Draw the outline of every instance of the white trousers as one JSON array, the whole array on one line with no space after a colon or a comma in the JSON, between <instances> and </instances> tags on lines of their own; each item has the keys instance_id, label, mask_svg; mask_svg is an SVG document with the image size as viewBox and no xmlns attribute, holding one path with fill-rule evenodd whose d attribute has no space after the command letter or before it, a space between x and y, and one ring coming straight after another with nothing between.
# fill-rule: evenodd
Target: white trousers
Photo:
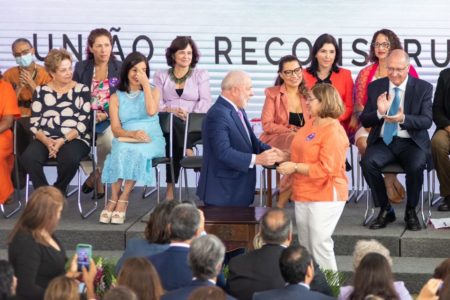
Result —
<instances>
[{"instance_id":1,"label":"white trousers","mask_svg":"<svg viewBox=\"0 0 450 300\"><path fill-rule=\"evenodd\" d=\"M102 171L104 163L106 156L110 153L112 145L112 141L114 137L110 126L108 126L103 133L97 134L96 146L97 152L97 163L96 167L101 171ZM90 175L92 172L92 162L81 162L82 169L86 175Z\"/></svg>"},{"instance_id":2,"label":"white trousers","mask_svg":"<svg viewBox=\"0 0 450 300\"><path fill-rule=\"evenodd\" d=\"M304 246L311 254L321 268L337 271L337 266L334 251L334 243L331 237L343 211L346 201L330 201L308 202L301 202L295 201L295 215L300 245Z\"/></svg>"}]
</instances>

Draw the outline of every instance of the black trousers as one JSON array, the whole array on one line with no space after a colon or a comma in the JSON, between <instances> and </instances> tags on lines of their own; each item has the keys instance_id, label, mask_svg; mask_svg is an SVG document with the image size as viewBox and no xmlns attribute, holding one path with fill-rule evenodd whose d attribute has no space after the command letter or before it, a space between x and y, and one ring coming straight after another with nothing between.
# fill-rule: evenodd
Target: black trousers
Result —
<instances>
[{"instance_id":1,"label":"black trousers","mask_svg":"<svg viewBox=\"0 0 450 300\"><path fill-rule=\"evenodd\" d=\"M81 159L89 153L89 146L85 143L79 140L75 139L63 145L57 154L56 160L57 162L57 178L54 184L54 186L61 190L65 196L67 187L77 171ZM29 174L35 189L41 186L45 186L49 185L44 173L44 164L48 159L49 152L46 146L38 140L33 140L22 155L20 162L28 174Z\"/></svg>"},{"instance_id":2,"label":"black trousers","mask_svg":"<svg viewBox=\"0 0 450 300\"><path fill-rule=\"evenodd\" d=\"M181 165L180 167L180 162L184 155L183 151L184 137L186 122L179 118L174 115L173 118L173 152L174 168L174 172L175 180L172 179L171 173L169 164L166 167L166 183L177 183L178 181ZM191 133L188 137L187 144L187 148L192 148L193 143L201 139L201 133ZM169 136L165 136L166 140L166 155L168 158L170 154L169 141Z\"/></svg>"},{"instance_id":3,"label":"black trousers","mask_svg":"<svg viewBox=\"0 0 450 300\"><path fill-rule=\"evenodd\" d=\"M16 135L17 154L19 158L24 152L33 140L33 135L30 130L30 117L22 117L17 120L17 137ZM16 179L14 175L15 169L12 174L13 183L15 188L23 188L25 185L26 172L20 163L17 167L16 165L13 167L18 169L19 178L19 182L16 182Z\"/></svg>"},{"instance_id":4,"label":"black trousers","mask_svg":"<svg viewBox=\"0 0 450 300\"><path fill-rule=\"evenodd\" d=\"M361 161L362 170L366 181L372 192L374 203L376 207L384 207L388 206L389 202L383 177L381 172L382 168L391 163L399 163L405 171L406 177L407 208L415 208L419 202L421 190L423 183L423 171L426 167L426 153L413 141L409 138L401 138L395 137L388 147L380 137L375 143L368 146L366 152Z\"/></svg>"}]
</instances>

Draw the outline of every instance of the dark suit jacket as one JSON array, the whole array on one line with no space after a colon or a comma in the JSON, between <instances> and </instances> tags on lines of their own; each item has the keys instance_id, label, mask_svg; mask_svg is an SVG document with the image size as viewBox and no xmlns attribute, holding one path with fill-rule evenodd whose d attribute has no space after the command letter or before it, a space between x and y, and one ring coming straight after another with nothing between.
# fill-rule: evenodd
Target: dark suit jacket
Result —
<instances>
[{"instance_id":1,"label":"dark suit jacket","mask_svg":"<svg viewBox=\"0 0 450 300\"><path fill-rule=\"evenodd\" d=\"M432 124L432 92L433 88L431 84L423 80L409 76L407 82L404 98L404 108L405 120L404 124L400 125L402 129L406 129L412 139L421 149L427 153L428 161L430 164L431 160L430 139L428 134L428 130ZM368 101L360 117L361 122L363 127L371 127L367 142L369 146L374 143L380 136L381 129L384 122L384 118L378 119L377 114L377 99L379 95L385 92L389 89L389 78L382 78L369 84L368 91Z\"/></svg>"},{"instance_id":2,"label":"dark suit jacket","mask_svg":"<svg viewBox=\"0 0 450 300\"><path fill-rule=\"evenodd\" d=\"M229 264L229 274L227 284L227 291L233 296L241 300L251 300L254 292L264 291L274 289L282 289L286 284L281 274L279 266L279 258L284 247L273 244L266 244L261 248L250 252L246 254L237 256L232 259ZM316 272L311 287L312 289L331 296L332 292L323 274L320 270L319 266L315 263L314 268Z\"/></svg>"},{"instance_id":3,"label":"dark suit jacket","mask_svg":"<svg viewBox=\"0 0 450 300\"><path fill-rule=\"evenodd\" d=\"M94 59L90 59L82 61L76 63L74 72L73 76L73 80L84 84L90 88L92 82L94 67ZM120 76L121 64L123 62L115 60L110 60L108 64L108 77L110 84L110 93L111 95L116 92L117 86Z\"/></svg>"},{"instance_id":4,"label":"dark suit jacket","mask_svg":"<svg viewBox=\"0 0 450 300\"><path fill-rule=\"evenodd\" d=\"M200 287L209 286L214 286L213 282L208 281L204 281L196 279L197 280L192 280L190 284L187 286L170 292L165 294L161 297L161 300L186 300L188 299L190 294L196 289ZM226 298L228 300L234 300L236 299L230 296L228 294Z\"/></svg>"},{"instance_id":5,"label":"dark suit jacket","mask_svg":"<svg viewBox=\"0 0 450 300\"><path fill-rule=\"evenodd\" d=\"M437 84L436 89L434 96L433 107L433 120L436 125L436 129L443 129L450 125L450 68L441 71Z\"/></svg>"},{"instance_id":6,"label":"dark suit jacket","mask_svg":"<svg viewBox=\"0 0 450 300\"><path fill-rule=\"evenodd\" d=\"M174 290L188 285L191 283L193 276L191 270L188 265L188 258L189 248L176 246L170 246L167 250L161 253L148 257L157 271L159 275L164 289L168 291Z\"/></svg>"},{"instance_id":7,"label":"dark suit jacket","mask_svg":"<svg viewBox=\"0 0 450 300\"><path fill-rule=\"evenodd\" d=\"M291 284L283 288L262 292L255 293L252 300L290 300L294 299L311 300L330 300L335 298L313 291L311 291L304 286L297 284Z\"/></svg>"},{"instance_id":8,"label":"dark suit jacket","mask_svg":"<svg viewBox=\"0 0 450 300\"><path fill-rule=\"evenodd\" d=\"M203 160L197 193L200 199L208 205L223 206L237 206L244 207L248 206L253 202L256 182L256 168L249 169L252 154L258 154L270 148L271 147L263 143L255 136L247 119L244 111L243 111L251 141L251 143L238 114L232 105L220 96L215 103L209 110L204 120L202 132L203 148Z\"/></svg>"}]
</instances>

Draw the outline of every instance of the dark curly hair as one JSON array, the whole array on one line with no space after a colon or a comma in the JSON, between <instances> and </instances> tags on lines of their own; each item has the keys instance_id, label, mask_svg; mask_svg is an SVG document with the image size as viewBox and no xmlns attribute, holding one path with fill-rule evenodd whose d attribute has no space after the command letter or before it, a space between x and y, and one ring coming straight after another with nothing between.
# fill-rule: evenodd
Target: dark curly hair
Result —
<instances>
[{"instance_id":1,"label":"dark curly hair","mask_svg":"<svg viewBox=\"0 0 450 300\"><path fill-rule=\"evenodd\" d=\"M284 69L284 64L289 62L296 61L298 62L300 68L302 68L302 65L300 61L296 56L292 55L286 55L281 58L279 63L278 66L278 72L277 70L278 75L275 81L275 86L281 86L284 82L285 81L281 78L280 74ZM306 98L308 95L308 90L306 86L305 81L303 78L298 88L298 92L304 97Z\"/></svg>"},{"instance_id":2,"label":"dark curly hair","mask_svg":"<svg viewBox=\"0 0 450 300\"><path fill-rule=\"evenodd\" d=\"M191 38L190 36L177 36L172 42L170 46L166 50L166 54L165 54L168 66L173 67L175 66L175 61L174 56L177 51L185 49L188 45L190 45L192 49L192 60L190 66L191 68L195 68L195 67L198 62L200 57L198 49L195 43Z\"/></svg>"},{"instance_id":3,"label":"dark curly hair","mask_svg":"<svg viewBox=\"0 0 450 300\"><path fill-rule=\"evenodd\" d=\"M375 32L372 38L371 45L370 43L369 61L373 63L375 62L378 63L378 57L376 57L374 44L378 35L382 34L386 36L388 40L390 45L389 50L389 52L396 49L403 49L403 48L399 39L397 35L392 31L388 29L382 29Z\"/></svg>"},{"instance_id":4,"label":"dark curly hair","mask_svg":"<svg viewBox=\"0 0 450 300\"><path fill-rule=\"evenodd\" d=\"M332 35L326 33L319 36L314 43L312 50L312 61L310 67L307 68L307 71L311 74L315 76L317 72L319 67L318 61L316 57L316 55L323 46L325 44L333 44L336 54L335 53L335 58L332 65L332 71L337 73L339 72L339 68L336 63L340 60L341 53L340 49L336 40Z\"/></svg>"}]
</instances>

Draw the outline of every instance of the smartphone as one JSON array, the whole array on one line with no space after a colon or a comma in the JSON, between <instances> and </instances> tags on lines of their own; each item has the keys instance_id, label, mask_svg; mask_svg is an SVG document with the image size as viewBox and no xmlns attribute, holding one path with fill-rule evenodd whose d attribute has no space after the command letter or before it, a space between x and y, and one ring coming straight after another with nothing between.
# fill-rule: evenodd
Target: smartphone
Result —
<instances>
[{"instance_id":1,"label":"smartphone","mask_svg":"<svg viewBox=\"0 0 450 300\"><path fill-rule=\"evenodd\" d=\"M77 244L76 246L77 260L77 268L80 273L81 273L83 265L88 271L89 269L90 260L92 257L92 246L89 244Z\"/></svg>"}]
</instances>

